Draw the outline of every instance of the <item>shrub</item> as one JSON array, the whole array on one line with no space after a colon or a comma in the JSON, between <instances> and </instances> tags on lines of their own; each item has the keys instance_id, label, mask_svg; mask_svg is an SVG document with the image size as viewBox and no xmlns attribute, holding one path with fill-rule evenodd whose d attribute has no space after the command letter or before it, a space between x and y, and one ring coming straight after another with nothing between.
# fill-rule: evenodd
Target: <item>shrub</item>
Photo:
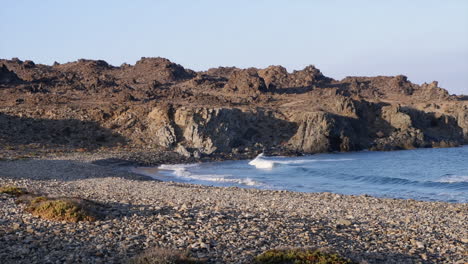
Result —
<instances>
[{"instance_id":1,"label":"shrub","mask_svg":"<svg viewBox=\"0 0 468 264\"><path fill-rule=\"evenodd\" d=\"M148 250L141 254L133 258L128 261L129 264L200 264L205 263L190 257L188 253L183 251L156 247Z\"/></svg>"},{"instance_id":2,"label":"shrub","mask_svg":"<svg viewBox=\"0 0 468 264\"><path fill-rule=\"evenodd\" d=\"M28 193L27 192L25 189L13 186L2 186L4 187L0 187L0 193L3 193L15 196L17 197Z\"/></svg>"},{"instance_id":3,"label":"shrub","mask_svg":"<svg viewBox=\"0 0 468 264\"><path fill-rule=\"evenodd\" d=\"M255 257L254 263L259 264L352 264L353 262L336 254L329 253L318 250L302 249L272 249L274 250L269 250Z\"/></svg>"},{"instance_id":4,"label":"shrub","mask_svg":"<svg viewBox=\"0 0 468 264\"><path fill-rule=\"evenodd\" d=\"M54 199L40 196L41 197L36 197L30 200L29 204L26 209L29 212L33 215L45 219L59 221L75 222L82 221L95 221L98 217L96 210L96 204L87 200L76 198L58 198Z\"/></svg>"}]
</instances>

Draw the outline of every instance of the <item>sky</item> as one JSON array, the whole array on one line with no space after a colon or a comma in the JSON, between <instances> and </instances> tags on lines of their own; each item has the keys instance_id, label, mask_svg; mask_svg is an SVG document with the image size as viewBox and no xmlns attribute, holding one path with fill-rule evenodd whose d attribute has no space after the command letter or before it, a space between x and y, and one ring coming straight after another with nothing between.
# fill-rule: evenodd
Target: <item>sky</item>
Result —
<instances>
[{"instance_id":1,"label":"sky","mask_svg":"<svg viewBox=\"0 0 468 264\"><path fill-rule=\"evenodd\" d=\"M405 75L412 81L419 84L438 80L440 86L456 94L468 94L468 0L391 0L385 1L367 0L309 0L270 1L252 0L224 1L220 0L154 1L88 0L74 1L52 0L0 0L0 59L16 57L50 65L55 61L63 63L83 58L90 59L102 59L116 66L126 63L133 64L142 57L165 57L188 68L198 71L220 66L255 67L263 68L272 65L283 65L290 71L301 69L310 64L315 65L327 76L338 79L348 76Z\"/></svg>"}]
</instances>

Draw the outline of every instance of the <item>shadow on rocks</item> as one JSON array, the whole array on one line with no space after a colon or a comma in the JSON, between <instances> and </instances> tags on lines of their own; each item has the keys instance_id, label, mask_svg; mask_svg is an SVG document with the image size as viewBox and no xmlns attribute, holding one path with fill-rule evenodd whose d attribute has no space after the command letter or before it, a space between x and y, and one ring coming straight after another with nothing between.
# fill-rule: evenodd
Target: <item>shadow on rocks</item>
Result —
<instances>
[{"instance_id":1,"label":"shadow on rocks","mask_svg":"<svg viewBox=\"0 0 468 264\"><path fill-rule=\"evenodd\" d=\"M53 180L70 181L86 179L99 178L115 177L133 180L155 180L150 177L137 174L130 172L127 167L105 166L100 166L85 162L69 160L41 160L25 159L27 160L5 161L0 161L0 171L2 171L1 178L19 179L42 180Z\"/></svg>"},{"instance_id":2,"label":"shadow on rocks","mask_svg":"<svg viewBox=\"0 0 468 264\"><path fill-rule=\"evenodd\" d=\"M86 148L90 150L96 149L102 146L112 147L121 144L125 144L126 140L123 136L99 125L97 122L74 119L56 119L35 118L14 116L0 113L0 143L11 146L15 146L33 144L38 144L49 147L53 147L62 146L74 148Z\"/></svg>"}]
</instances>

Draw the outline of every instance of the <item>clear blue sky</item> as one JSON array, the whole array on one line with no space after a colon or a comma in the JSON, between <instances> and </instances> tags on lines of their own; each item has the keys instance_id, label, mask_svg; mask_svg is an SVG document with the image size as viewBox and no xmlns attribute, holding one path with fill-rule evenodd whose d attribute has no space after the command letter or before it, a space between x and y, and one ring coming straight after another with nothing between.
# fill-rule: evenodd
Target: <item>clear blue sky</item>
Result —
<instances>
[{"instance_id":1,"label":"clear blue sky","mask_svg":"<svg viewBox=\"0 0 468 264\"><path fill-rule=\"evenodd\" d=\"M114 65L119 65L125 62L132 64L141 57L161 56L195 70L203 70L216 66L263 67L270 65L284 65L289 70L300 69L309 64L314 64L328 76L338 79L353 75L367 76L405 74L412 81L418 83L438 80L440 85L453 93L468 93L468 1L464 0L360 1L317 0L313 1L286 0L282 1L224 1L220 0L206 1L115 1L72 1L2 0L0 11L0 58L17 57L47 64L72 61L80 58L103 59Z\"/></svg>"}]
</instances>

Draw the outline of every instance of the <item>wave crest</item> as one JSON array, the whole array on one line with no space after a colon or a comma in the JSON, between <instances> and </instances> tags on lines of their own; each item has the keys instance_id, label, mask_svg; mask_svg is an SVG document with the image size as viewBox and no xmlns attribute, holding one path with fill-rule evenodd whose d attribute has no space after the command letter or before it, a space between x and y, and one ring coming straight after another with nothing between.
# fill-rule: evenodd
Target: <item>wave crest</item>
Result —
<instances>
[{"instance_id":1,"label":"wave crest","mask_svg":"<svg viewBox=\"0 0 468 264\"><path fill-rule=\"evenodd\" d=\"M262 184L249 178L228 178L234 176L229 174L196 174L189 171L188 172L188 168L198 167L198 164L177 164L175 165L162 165L158 167L159 169L172 171L172 174L177 177L182 178L189 180L206 181L213 182L230 183L249 186L259 186Z\"/></svg>"},{"instance_id":2,"label":"wave crest","mask_svg":"<svg viewBox=\"0 0 468 264\"><path fill-rule=\"evenodd\" d=\"M249 165L255 166L258 169L271 169L278 165L291 165L308 163L321 162L332 162L345 161L354 160L352 159L343 158L337 159L310 159L288 160L274 160L273 158L269 159L262 153L249 162Z\"/></svg>"},{"instance_id":3,"label":"wave crest","mask_svg":"<svg viewBox=\"0 0 468 264\"><path fill-rule=\"evenodd\" d=\"M446 183L453 183L468 182L468 176L450 175L451 176L446 176L438 180L437 181L437 182Z\"/></svg>"}]
</instances>

